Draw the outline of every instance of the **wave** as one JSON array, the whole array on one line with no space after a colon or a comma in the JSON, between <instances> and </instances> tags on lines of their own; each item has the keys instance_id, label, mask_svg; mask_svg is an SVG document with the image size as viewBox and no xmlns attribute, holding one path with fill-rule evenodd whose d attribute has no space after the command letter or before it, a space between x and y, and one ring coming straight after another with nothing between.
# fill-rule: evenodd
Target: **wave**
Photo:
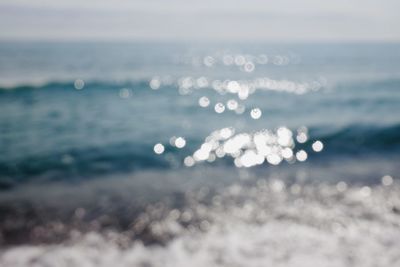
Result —
<instances>
[{"instance_id":1,"label":"wave","mask_svg":"<svg viewBox=\"0 0 400 267\"><path fill-rule=\"evenodd\" d=\"M48 80L50 81L40 82L21 83L6 85L7 84L0 85L0 93L11 93L19 91L44 90L52 89L51 90L75 89L75 84L77 80ZM111 80L87 80L83 81L83 85L85 89L105 89L127 87L148 87L149 79L140 79L138 80L115 81Z\"/></svg>"},{"instance_id":2,"label":"wave","mask_svg":"<svg viewBox=\"0 0 400 267\"><path fill-rule=\"evenodd\" d=\"M138 169L144 169L148 168L155 169L169 168L168 161L160 157L156 157L152 151L152 147L140 145L128 145L124 143L123 144L111 145L104 147L90 147L78 149L73 149L61 152L49 153L44 155L24 157L18 160L6 161L0 162L0 172L4 178L11 177L12 183L34 179L40 176L46 175L52 180L64 179L65 177L80 179L85 178L118 172L131 172Z\"/></svg>"},{"instance_id":3,"label":"wave","mask_svg":"<svg viewBox=\"0 0 400 267\"><path fill-rule=\"evenodd\" d=\"M185 76L180 78L168 76L161 77L157 76L153 77L149 76L138 78L128 78L120 80L112 79L93 78L82 80L85 88L105 88L127 86L141 86L150 87L149 83L153 79L157 79L161 86L178 85L180 79L189 77L191 76ZM396 77L388 77L386 78L377 78L373 80L359 80L355 81L339 82L329 87L330 89L341 90L353 90L357 91L362 90L377 91L377 89L381 90L396 90L400 84L400 79ZM74 88L74 83L80 79L47 79L49 80L44 80L21 82L5 83L7 82L0 82L0 93L4 91L50 89ZM190 77L195 79L196 77Z\"/></svg>"},{"instance_id":4,"label":"wave","mask_svg":"<svg viewBox=\"0 0 400 267\"><path fill-rule=\"evenodd\" d=\"M370 187L352 187L348 188L332 185L311 186L287 185L279 180L266 181L260 179L256 186L232 185L213 197L210 204L205 203L195 193L187 194L187 204L178 209L169 207L165 202L147 206L146 211L134 218L128 231L99 231L92 222L89 233L83 234L75 230L68 239L62 240L57 244L38 245L34 244L7 248L0 255L0 266L30 266L33 262L38 265L61 266L67 265L80 266L189 266L307 266L311 265L326 266L396 266L400 264L399 257L400 224L398 195L399 185ZM61 222L45 228L36 227L33 236L48 235L53 231L65 231L71 228ZM99 217L97 224L108 223L105 215ZM157 241L146 245L145 239L152 238ZM83 217L87 216L83 210L74 215Z\"/></svg>"},{"instance_id":5,"label":"wave","mask_svg":"<svg viewBox=\"0 0 400 267\"><path fill-rule=\"evenodd\" d=\"M343 127L330 133L317 135L311 137L322 140L328 149L327 153L336 153L340 151L344 153L357 152L362 153L366 151L373 151L380 152L384 151L388 152L399 149L400 143L400 123L395 125L380 126L362 125L352 125ZM316 129L317 133L320 130Z\"/></svg>"},{"instance_id":6,"label":"wave","mask_svg":"<svg viewBox=\"0 0 400 267\"><path fill-rule=\"evenodd\" d=\"M52 180L67 179L78 179L94 177L101 175L116 173L133 172L138 170L155 169L168 169L185 168L183 163L186 156L197 150L202 141L193 139L188 142L184 150L179 150L171 146L167 146L164 155L156 155L153 150L153 146L135 142L115 144L105 144L101 147L84 147L57 152L38 155L24 156L18 159L10 159L4 158L0 162L0 180L16 183L39 177L46 177ZM325 128L310 128L310 140L303 144L297 144L296 150L305 149L309 154L309 162L316 160L346 156L387 155L391 153L398 154L400 146L400 124L385 126L351 125L327 132ZM311 146L315 140L320 140L324 146L324 150L314 156ZM203 163L205 164L234 166L232 159L224 158L211 163ZM7 188L7 182L3 185Z\"/></svg>"}]
</instances>

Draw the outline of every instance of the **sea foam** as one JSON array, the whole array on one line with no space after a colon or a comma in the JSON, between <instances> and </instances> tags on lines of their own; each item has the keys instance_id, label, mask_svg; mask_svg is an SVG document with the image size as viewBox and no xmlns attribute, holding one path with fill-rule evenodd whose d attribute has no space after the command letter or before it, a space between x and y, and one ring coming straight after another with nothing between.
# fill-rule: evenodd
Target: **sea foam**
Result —
<instances>
[{"instance_id":1,"label":"sea foam","mask_svg":"<svg viewBox=\"0 0 400 267\"><path fill-rule=\"evenodd\" d=\"M114 233L102 234L94 232L73 236L71 239L55 245L28 245L4 249L0 257L0 265L5 267L34 266L199 266L397 266L400 262L400 253L398 249L400 242L399 185L366 187L333 185L303 186L298 184L288 185L279 180L261 180L254 186L232 185L213 197L209 204L202 203L196 195L188 196L187 204L182 210L150 207L140 218L147 218L150 223L147 226L152 234L162 236L173 236L163 244L144 245L140 239L123 244L124 233ZM186 216L190 224L182 223Z\"/></svg>"}]
</instances>

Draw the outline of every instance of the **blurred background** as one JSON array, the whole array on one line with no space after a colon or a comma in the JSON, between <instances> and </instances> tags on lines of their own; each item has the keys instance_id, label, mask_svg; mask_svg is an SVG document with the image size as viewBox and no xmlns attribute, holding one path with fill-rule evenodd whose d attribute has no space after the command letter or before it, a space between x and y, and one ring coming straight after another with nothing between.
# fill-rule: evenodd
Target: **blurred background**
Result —
<instances>
[{"instance_id":1,"label":"blurred background","mask_svg":"<svg viewBox=\"0 0 400 267\"><path fill-rule=\"evenodd\" d=\"M393 266L399 265L400 205L398 180L400 155L400 39L398 1L337 1L328 3L312 0L290 1L188 1L178 0L122 1L50 1L0 0L0 266L188 266L301 266L312 263L324 266Z\"/></svg>"}]
</instances>

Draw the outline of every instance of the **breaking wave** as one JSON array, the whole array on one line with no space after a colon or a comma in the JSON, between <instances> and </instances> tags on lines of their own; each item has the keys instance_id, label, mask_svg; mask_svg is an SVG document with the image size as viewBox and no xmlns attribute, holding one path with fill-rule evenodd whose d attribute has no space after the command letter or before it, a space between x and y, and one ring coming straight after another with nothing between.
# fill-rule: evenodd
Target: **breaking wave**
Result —
<instances>
[{"instance_id":1,"label":"breaking wave","mask_svg":"<svg viewBox=\"0 0 400 267\"><path fill-rule=\"evenodd\" d=\"M5 267L40 266L224 266L305 266L313 265L324 266L397 266L400 262L399 246L400 234L400 208L399 189L398 184L369 187L346 186L342 184L311 186L296 184L289 185L279 180L259 180L256 186L246 186L235 184L206 200L204 191L193 192L186 195L185 205L180 208L172 208L164 203L149 205L143 213L138 216L127 231L99 233L94 231L84 234L73 232L70 239L54 245L28 245L4 249L0 257L0 265ZM145 241L151 239L151 244Z\"/></svg>"}]
</instances>

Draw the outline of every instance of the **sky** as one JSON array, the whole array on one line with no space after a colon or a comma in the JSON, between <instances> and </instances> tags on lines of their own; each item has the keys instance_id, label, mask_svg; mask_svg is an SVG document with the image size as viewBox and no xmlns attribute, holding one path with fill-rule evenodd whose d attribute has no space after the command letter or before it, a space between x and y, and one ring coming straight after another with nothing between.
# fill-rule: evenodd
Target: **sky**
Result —
<instances>
[{"instance_id":1,"label":"sky","mask_svg":"<svg viewBox=\"0 0 400 267\"><path fill-rule=\"evenodd\" d=\"M33 40L37 41L50 40L76 41L83 40L123 41L128 40L149 40L172 41L183 40L206 41L343 41L400 41L400 0L337 0L333 1L315 0L151 0L9 0L0 0L0 40Z\"/></svg>"}]
</instances>

